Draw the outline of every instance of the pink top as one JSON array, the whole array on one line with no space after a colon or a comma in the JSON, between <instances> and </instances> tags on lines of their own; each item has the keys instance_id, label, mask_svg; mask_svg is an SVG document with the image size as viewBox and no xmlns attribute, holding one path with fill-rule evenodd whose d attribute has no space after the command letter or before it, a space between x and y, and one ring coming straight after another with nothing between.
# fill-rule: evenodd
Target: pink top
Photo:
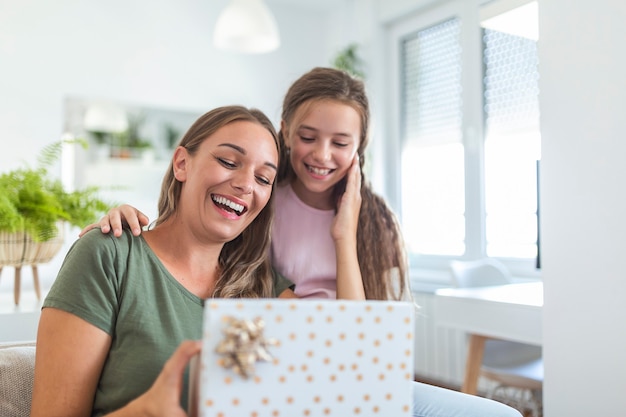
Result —
<instances>
[{"instance_id":1,"label":"pink top","mask_svg":"<svg viewBox=\"0 0 626 417\"><path fill-rule=\"evenodd\" d=\"M336 299L336 260L335 245L330 233L331 225L335 215L334 210L321 210L310 207L301 201L297 196L290 185L286 185L275 188L275 217L272 232L271 258L273 266L276 270L295 284L295 293L302 298L313 298Z\"/></svg>"}]
</instances>

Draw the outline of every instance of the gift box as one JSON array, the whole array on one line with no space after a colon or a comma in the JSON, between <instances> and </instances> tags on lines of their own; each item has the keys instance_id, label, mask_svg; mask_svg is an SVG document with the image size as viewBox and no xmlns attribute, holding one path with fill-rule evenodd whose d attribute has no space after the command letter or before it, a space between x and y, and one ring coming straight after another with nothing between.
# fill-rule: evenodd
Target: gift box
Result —
<instances>
[{"instance_id":1,"label":"gift box","mask_svg":"<svg viewBox=\"0 0 626 417\"><path fill-rule=\"evenodd\" d=\"M407 302L379 301L305 300L255 299L208 300L205 306L202 349L199 366L192 368L191 414L206 417L385 416L410 416L412 397L414 330L414 305Z\"/></svg>"}]
</instances>

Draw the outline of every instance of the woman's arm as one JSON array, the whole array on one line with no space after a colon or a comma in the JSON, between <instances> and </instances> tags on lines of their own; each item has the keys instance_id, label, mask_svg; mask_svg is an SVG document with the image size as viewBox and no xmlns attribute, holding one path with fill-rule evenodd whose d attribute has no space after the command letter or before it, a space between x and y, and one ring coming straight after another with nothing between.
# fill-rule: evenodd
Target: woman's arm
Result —
<instances>
[{"instance_id":1,"label":"woman's arm","mask_svg":"<svg viewBox=\"0 0 626 417\"><path fill-rule=\"evenodd\" d=\"M37 338L35 375L31 411L31 417L44 416L48 417L63 416L70 417L91 416L96 387L111 343L110 335L73 314L54 308L44 308L41 314Z\"/></svg>"},{"instance_id":2,"label":"woman's arm","mask_svg":"<svg viewBox=\"0 0 626 417\"><path fill-rule=\"evenodd\" d=\"M346 189L339 202L338 210L332 225L331 234L335 243L337 266L337 299L365 300L365 295L357 252L357 233L359 213L361 205L361 174L359 166L358 154L357 154L349 171Z\"/></svg>"},{"instance_id":3,"label":"woman's arm","mask_svg":"<svg viewBox=\"0 0 626 417\"><path fill-rule=\"evenodd\" d=\"M78 237L82 237L85 233L94 228L100 228L103 233L109 233L112 229L115 237L120 237L125 224L132 231L133 235L137 236L141 234L142 227L149 225L149 218L143 213L134 207L126 204L113 208L96 223L91 224L82 229Z\"/></svg>"},{"instance_id":4,"label":"woman's arm","mask_svg":"<svg viewBox=\"0 0 626 417\"><path fill-rule=\"evenodd\" d=\"M54 308L44 308L41 315L37 339L35 376L31 409L31 417L45 416L50 417L91 417L95 393L99 378L111 344L111 339L108 334L73 314ZM183 383L184 370L190 359L200 352L201 344L197 341L184 341L166 363L158 377L149 390L122 408L110 414L109 417L142 416L187 417L186 412L179 406Z\"/></svg>"}]
</instances>

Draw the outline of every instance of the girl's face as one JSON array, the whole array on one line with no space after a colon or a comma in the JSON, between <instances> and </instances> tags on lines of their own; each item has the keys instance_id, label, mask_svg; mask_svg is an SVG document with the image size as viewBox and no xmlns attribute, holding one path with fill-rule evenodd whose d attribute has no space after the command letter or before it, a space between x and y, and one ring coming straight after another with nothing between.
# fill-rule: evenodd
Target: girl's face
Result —
<instances>
[{"instance_id":1,"label":"girl's face","mask_svg":"<svg viewBox=\"0 0 626 417\"><path fill-rule=\"evenodd\" d=\"M291 126L282 121L282 129L287 146L290 150L290 162L296 176L292 186L299 198L308 205L320 209L333 209L332 192L334 186L345 177L353 161L359 145L361 130L361 121L358 113L352 106L331 100L322 100L305 103L296 110Z\"/></svg>"},{"instance_id":2,"label":"girl's face","mask_svg":"<svg viewBox=\"0 0 626 417\"><path fill-rule=\"evenodd\" d=\"M237 121L224 126L203 141L196 154L192 156L182 147L177 148L174 161L174 170L176 178L183 183L179 208L187 213L180 219L191 219L190 229L223 243L236 238L256 217L269 201L277 171L278 153L273 137L264 127L257 123L246 121Z\"/></svg>"}]
</instances>

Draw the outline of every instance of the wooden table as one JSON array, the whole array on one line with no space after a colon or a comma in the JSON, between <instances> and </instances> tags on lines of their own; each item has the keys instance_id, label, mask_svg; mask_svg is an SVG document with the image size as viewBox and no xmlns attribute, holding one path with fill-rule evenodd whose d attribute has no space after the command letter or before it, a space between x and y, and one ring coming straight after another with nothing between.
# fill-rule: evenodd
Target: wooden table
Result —
<instances>
[{"instance_id":1,"label":"wooden table","mask_svg":"<svg viewBox=\"0 0 626 417\"><path fill-rule=\"evenodd\" d=\"M437 324L463 330L470 335L464 380L461 391L476 395L479 374L482 362L485 339L490 338L503 339L537 345L542 345L542 324L543 284L539 282L533 282L487 287L461 288L446 288L435 291L434 315Z\"/></svg>"}]
</instances>

